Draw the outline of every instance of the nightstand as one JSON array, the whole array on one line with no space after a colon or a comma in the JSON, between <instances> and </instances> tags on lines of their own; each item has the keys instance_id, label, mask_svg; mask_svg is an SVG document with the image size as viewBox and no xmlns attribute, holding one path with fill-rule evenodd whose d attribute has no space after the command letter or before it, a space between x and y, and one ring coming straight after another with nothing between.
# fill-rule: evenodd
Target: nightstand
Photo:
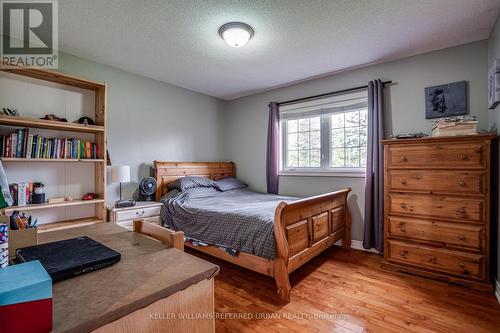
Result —
<instances>
[{"instance_id":1,"label":"nightstand","mask_svg":"<svg viewBox=\"0 0 500 333\"><path fill-rule=\"evenodd\" d=\"M158 202L150 201L138 201L135 206L131 207L121 208L113 208L109 210L109 221L117 224L125 228L132 230L133 226L133 220L141 219L147 222L160 225L161 224L160 215L160 209L163 204Z\"/></svg>"}]
</instances>

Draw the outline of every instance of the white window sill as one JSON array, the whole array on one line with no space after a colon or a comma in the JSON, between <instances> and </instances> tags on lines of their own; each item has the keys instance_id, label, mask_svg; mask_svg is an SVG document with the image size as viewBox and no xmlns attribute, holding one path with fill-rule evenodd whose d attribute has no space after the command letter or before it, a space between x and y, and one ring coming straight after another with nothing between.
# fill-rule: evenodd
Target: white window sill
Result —
<instances>
[{"instance_id":1,"label":"white window sill","mask_svg":"<svg viewBox=\"0 0 500 333\"><path fill-rule=\"evenodd\" d=\"M293 170L295 171L288 170L284 170L279 172L279 176L292 177L331 177L354 178L366 178L366 174L365 171L321 171L305 170L307 171L299 170Z\"/></svg>"}]
</instances>

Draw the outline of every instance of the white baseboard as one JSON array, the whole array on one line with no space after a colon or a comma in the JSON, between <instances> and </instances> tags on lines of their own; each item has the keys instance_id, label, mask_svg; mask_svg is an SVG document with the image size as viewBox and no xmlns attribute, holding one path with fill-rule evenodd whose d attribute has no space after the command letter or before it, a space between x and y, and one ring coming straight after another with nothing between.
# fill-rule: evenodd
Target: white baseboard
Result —
<instances>
[{"instance_id":1,"label":"white baseboard","mask_svg":"<svg viewBox=\"0 0 500 333\"><path fill-rule=\"evenodd\" d=\"M353 249L380 254L381 253L374 248L369 249L365 249L363 246L363 242L358 240L351 240L351 248ZM342 245L341 240L340 240L336 242L335 245L341 246Z\"/></svg>"},{"instance_id":2,"label":"white baseboard","mask_svg":"<svg viewBox=\"0 0 500 333\"><path fill-rule=\"evenodd\" d=\"M495 279L495 295L499 303L500 303L500 283L499 281Z\"/></svg>"}]
</instances>

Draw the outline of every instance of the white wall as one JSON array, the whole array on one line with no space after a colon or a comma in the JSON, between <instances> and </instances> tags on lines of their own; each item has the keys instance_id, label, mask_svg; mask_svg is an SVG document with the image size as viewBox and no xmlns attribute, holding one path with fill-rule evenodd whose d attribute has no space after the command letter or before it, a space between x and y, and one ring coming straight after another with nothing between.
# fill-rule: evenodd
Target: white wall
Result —
<instances>
[{"instance_id":1,"label":"white wall","mask_svg":"<svg viewBox=\"0 0 500 333\"><path fill-rule=\"evenodd\" d=\"M424 87L462 80L468 81L470 113L478 117L479 129L489 129L486 93L487 89L486 75L487 41L482 41L382 64L374 65L304 82L235 100L228 103L225 114L224 159L235 161L238 176L259 191L266 191L265 172L268 106L269 101L281 101L364 85L370 80L379 78L383 80L392 80L395 84L385 89L387 133L429 132L432 122L425 119L424 102ZM349 204L353 217L352 239L362 240L364 200L364 178L308 177L280 177L280 193L289 195L308 196L347 187L353 188Z\"/></svg>"}]
</instances>

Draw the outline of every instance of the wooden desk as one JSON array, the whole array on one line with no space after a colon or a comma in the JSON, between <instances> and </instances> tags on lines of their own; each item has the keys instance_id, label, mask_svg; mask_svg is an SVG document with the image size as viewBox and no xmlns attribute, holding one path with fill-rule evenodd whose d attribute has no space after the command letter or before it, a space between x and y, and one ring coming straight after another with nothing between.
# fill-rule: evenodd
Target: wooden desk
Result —
<instances>
[{"instance_id":1,"label":"wooden desk","mask_svg":"<svg viewBox=\"0 0 500 333\"><path fill-rule=\"evenodd\" d=\"M165 245L141 234L132 232L111 223L106 223L98 225L81 227L39 234L39 244L86 235L91 238L121 253L122 257L120 262L112 266L93 272L55 283L53 287L53 332L84 332L93 331L100 332L214 332L214 321L213 277L218 274L218 266ZM183 313L206 319L181 319L179 315Z\"/></svg>"}]
</instances>

